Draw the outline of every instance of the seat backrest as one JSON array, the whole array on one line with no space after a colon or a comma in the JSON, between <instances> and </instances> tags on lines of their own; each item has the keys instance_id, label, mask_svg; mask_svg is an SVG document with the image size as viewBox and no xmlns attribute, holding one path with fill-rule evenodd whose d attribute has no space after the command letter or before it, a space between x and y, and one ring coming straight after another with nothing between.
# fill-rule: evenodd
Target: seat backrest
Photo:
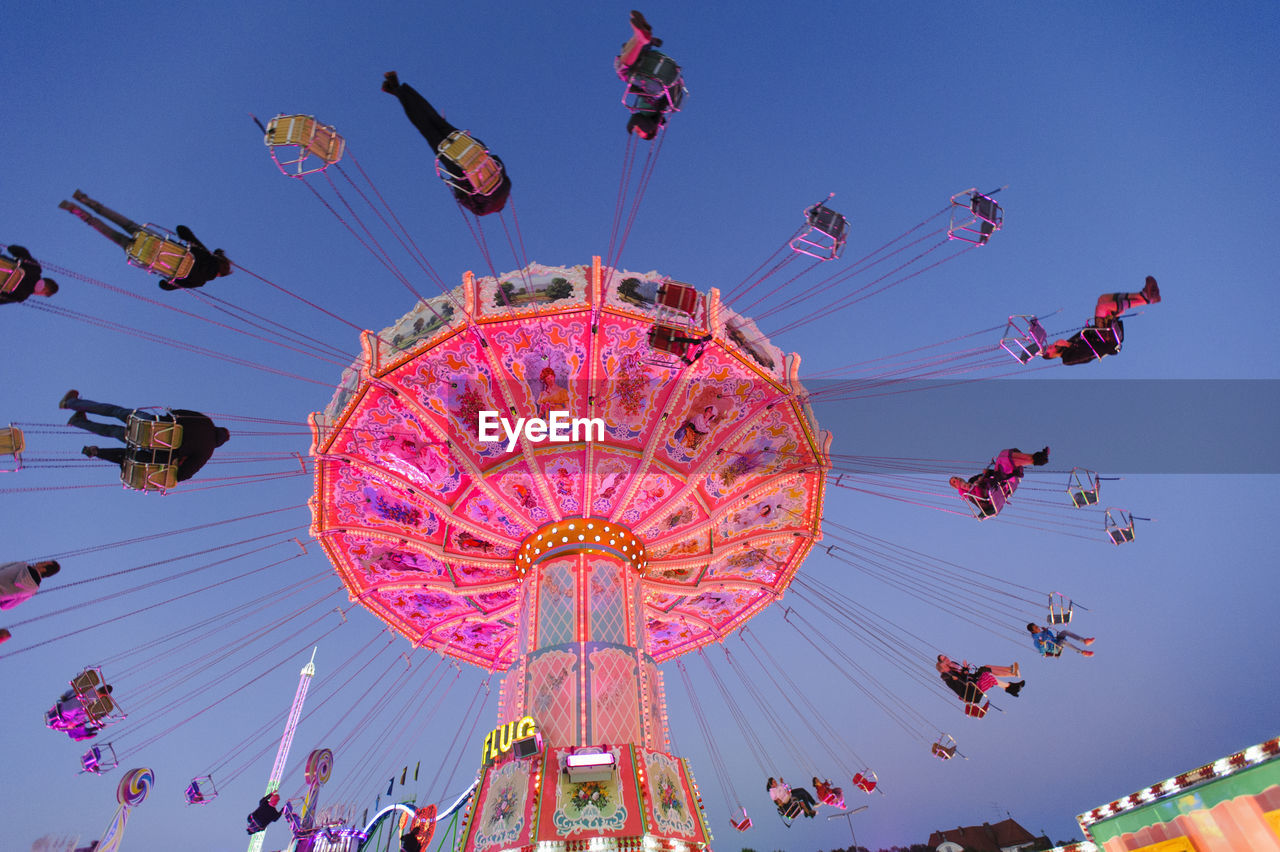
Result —
<instances>
[{"instance_id":1,"label":"seat backrest","mask_svg":"<svg viewBox=\"0 0 1280 852\"><path fill-rule=\"evenodd\" d=\"M79 694L84 695L92 692L101 682L100 676L97 671L91 669L85 671L78 675L71 683L73 691Z\"/></svg>"},{"instance_id":2,"label":"seat backrest","mask_svg":"<svg viewBox=\"0 0 1280 852\"><path fill-rule=\"evenodd\" d=\"M697 289L689 285L669 281L659 286L656 295L656 301L659 306L669 308L692 316L695 310L699 295Z\"/></svg>"},{"instance_id":3,"label":"seat backrest","mask_svg":"<svg viewBox=\"0 0 1280 852\"><path fill-rule=\"evenodd\" d=\"M315 128L313 139L305 147L308 152L318 157L326 163L334 163L341 159L345 146L345 141L332 127L320 125Z\"/></svg>"},{"instance_id":4,"label":"seat backrest","mask_svg":"<svg viewBox=\"0 0 1280 852\"><path fill-rule=\"evenodd\" d=\"M282 115L274 118L269 122L266 135L266 144L276 146L289 144L305 147L311 144L316 134L317 123L315 117L299 115Z\"/></svg>"},{"instance_id":5,"label":"seat backrest","mask_svg":"<svg viewBox=\"0 0 1280 852\"><path fill-rule=\"evenodd\" d=\"M133 242L127 250L127 254L135 264L163 277L180 279L189 274L194 264L194 256L185 245L144 230L136 235Z\"/></svg>"},{"instance_id":6,"label":"seat backrest","mask_svg":"<svg viewBox=\"0 0 1280 852\"><path fill-rule=\"evenodd\" d=\"M109 695L101 695L91 703L87 705L85 709L88 716L92 723L100 725L105 718L110 714L115 707L113 700Z\"/></svg>"},{"instance_id":7,"label":"seat backrest","mask_svg":"<svg viewBox=\"0 0 1280 852\"><path fill-rule=\"evenodd\" d=\"M20 428L13 426L0 429L0 455L12 455L16 456L25 450L25 436Z\"/></svg>"},{"instance_id":8,"label":"seat backrest","mask_svg":"<svg viewBox=\"0 0 1280 852\"><path fill-rule=\"evenodd\" d=\"M454 180L450 184L468 193L483 195L490 195L501 183L502 171L499 165L483 146L463 131L454 131L442 142L437 152L440 157L454 164L465 174L469 187L460 185Z\"/></svg>"},{"instance_id":9,"label":"seat backrest","mask_svg":"<svg viewBox=\"0 0 1280 852\"><path fill-rule=\"evenodd\" d=\"M121 480L126 487L141 491L165 491L175 486L177 482L177 463L142 462L126 459L121 468Z\"/></svg>"},{"instance_id":10,"label":"seat backrest","mask_svg":"<svg viewBox=\"0 0 1280 852\"><path fill-rule=\"evenodd\" d=\"M152 420L141 417L131 416L127 424L126 442L131 446L149 449L174 449L181 445L183 426L171 420Z\"/></svg>"},{"instance_id":11,"label":"seat backrest","mask_svg":"<svg viewBox=\"0 0 1280 852\"><path fill-rule=\"evenodd\" d=\"M15 291L24 278L25 272L17 261L6 257L0 257L0 293L6 294Z\"/></svg>"}]
</instances>

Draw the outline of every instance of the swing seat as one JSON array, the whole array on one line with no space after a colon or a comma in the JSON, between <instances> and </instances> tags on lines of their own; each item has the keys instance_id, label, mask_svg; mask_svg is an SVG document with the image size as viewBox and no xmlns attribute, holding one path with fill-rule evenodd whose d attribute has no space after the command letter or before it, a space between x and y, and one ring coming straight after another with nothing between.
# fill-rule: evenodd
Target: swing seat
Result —
<instances>
[{"instance_id":1,"label":"swing seat","mask_svg":"<svg viewBox=\"0 0 1280 852\"><path fill-rule=\"evenodd\" d=\"M848 221L843 215L819 203L805 210L806 226L805 231L790 241L790 247L795 251L822 261L832 260L839 257L846 243L848 235Z\"/></svg>"},{"instance_id":2,"label":"swing seat","mask_svg":"<svg viewBox=\"0 0 1280 852\"><path fill-rule=\"evenodd\" d=\"M730 818L730 822L734 829L743 832L751 828L753 825L751 818L747 815L745 808L741 808L741 817L737 819Z\"/></svg>"},{"instance_id":3,"label":"swing seat","mask_svg":"<svg viewBox=\"0 0 1280 852\"><path fill-rule=\"evenodd\" d=\"M1073 615L1073 602L1056 592L1050 594L1048 600L1048 608L1047 623L1051 625L1065 625L1070 623Z\"/></svg>"},{"instance_id":4,"label":"swing seat","mask_svg":"<svg viewBox=\"0 0 1280 852\"><path fill-rule=\"evenodd\" d=\"M12 467L0 469L0 472L15 472L21 469L22 465L21 455L25 449L25 437L21 429L15 426L11 425L6 428L0 429L0 456L13 456Z\"/></svg>"},{"instance_id":5,"label":"swing seat","mask_svg":"<svg viewBox=\"0 0 1280 852\"><path fill-rule=\"evenodd\" d=\"M935 756L943 760L949 760L953 758L957 749L957 745L944 745L940 743L934 743L931 747L931 753Z\"/></svg>"},{"instance_id":6,"label":"swing seat","mask_svg":"<svg viewBox=\"0 0 1280 852\"><path fill-rule=\"evenodd\" d=\"M793 798L787 802L778 804L779 813L787 820L794 820L804 814L804 808L802 803L798 800Z\"/></svg>"},{"instance_id":7,"label":"swing seat","mask_svg":"<svg viewBox=\"0 0 1280 852\"><path fill-rule=\"evenodd\" d=\"M152 420L137 416L135 412L130 417L127 425L126 442L129 446L142 449L151 449L172 450L181 446L183 427L174 420L172 415L165 415L168 419Z\"/></svg>"},{"instance_id":8,"label":"swing seat","mask_svg":"<svg viewBox=\"0 0 1280 852\"><path fill-rule=\"evenodd\" d=\"M679 111L686 92L683 83L680 67L666 55L652 49L645 49L629 70L623 100L624 105L632 112L655 112L666 114Z\"/></svg>"},{"instance_id":9,"label":"swing seat","mask_svg":"<svg viewBox=\"0 0 1280 852\"><path fill-rule=\"evenodd\" d=\"M1094 505L1098 502L1100 486L1097 474L1091 471L1081 468L1073 468L1067 490L1074 506L1080 508Z\"/></svg>"},{"instance_id":10,"label":"swing seat","mask_svg":"<svg viewBox=\"0 0 1280 852\"><path fill-rule=\"evenodd\" d=\"M864 792L870 794L876 789L878 783L878 779L875 773L869 770L855 774L852 779L853 785Z\"/></svg>"},{"instance_id":11,"label":"swing seat","mask_svg":"<svg viewBox=\"0 0 1280 852\"><path fill-rule=\"evenodd\" d=\"M17 260L4 257L0 257L0 294L8 294L14 292L24 279L25 271Z\"/></svg>"},{"instance_id":12,"label":"swing seat","mask_svg":"<svg viewBox=\"0 0 1280 852\"><path fill-rule=\"evenodd\" d=\"M658 307L672 310L693 317L697 308L700 295L696 288L679 282L667 281L658 287L656 294L656 303Z\"/></svg>"},{"instance_id":13,"label":"swing seat","mask_svg":"<svg viewBox=\"0 0 1280 852\"><path fill-rule=\"evenodd\" d=\"M121 481L126 488L138 491L163 493L177 485L177 475L178 467L177 463L144 462L126 459L121 469Z\"/></svg>"},{"instance_id":14,"label":"swing seat","mask_svg":"<svg viewBox=\"0 0 1280 852\"><path fill-rule=\"evenodd\" d=\"M951 220L948 232L948 239L965 241L978 246L985 245L994 232L1001 230L1003 223L1003 210L991 197L983 194L974 187L953 195L950 200L952 207Z\"/></svg>"},{"instance_id":15,"label":"swing seat","mask_svg":"<svg viewBox=\"0 0 1280 852\"><path fill-rule=\"evenodd\" d=\"M980 689L974 681L968 681L965 688L964 705L964 712L967 717L984 718L989 708L989 702L984 691Z\"/></svg>"},{"instance_id":16,"label":"swing seat","mask_svg":"<svg viewBox=\"0 0 1280 852\"><path fill-rule=\"evenodd\" d=\"M100 727L105 725L112 713L117 707L110 695L103 695L85 706L85 711L90 723Z\"/></svg>"},{"instance_id":17,"label":"swing seat","mask_svg":"<svg viewBox=\"0 0 1280 852\"><path fill-rule=\"evenodd\" d=\"M1082 339L1098 359L1117 354L1121 351L1123 338L1116 326L1100 327L1089 325L1081 330L1080 335Z\"/></svg>"},{"instance_id":18,"label":"swing seat","mask_svg":"<svg viewBox=\"0 0 1280 852\"><path fill-rule=\"evenodd\" d=\"M264 139L278 168L287 176L297 177L321 171L340 160L345 152L345 141L336 131L334 127L320 124L313 116L295 115L278 115L269 122ZM294 148L290 154L297 154L291 159L281 159L277 152L279 148Z\"/></svg>"},{"instance_id":19,"label":"swing seat","mask_svg":"<svg viewBox=\"0 0 1280 852\"><path fill-rule=\"evenodd\" d=\"M133 241L126 250L129 263L166 279L183 279L190 273L195 261L194 256L185 244L153 225L145 225L143 229L136 234Z\"/></svg>"},{"instance_id":20,"label":"swing seat","mask_svg":"<svg viewBox=\"0 0 1280 852\"><path fill-rule=\"evenodd\" d=\"M657 351L669 354L681 359L686 359L693 345L687 338L689 337L688 330L663 323L659 323L650 328L648 341L651 348Z\"/></svg>"},{"instance_id":21,"label":"swing seat","mask_svg":"<svg viewBox=\"0 0 1280 852\"><path fill-rule=\"evenodd\" d=\"M1112 542L1116 545L1133 542L1135 538L1133 517L1122 510L1114 508L1108 508L1105 515L1104 527Z\"/></svg>"},{"instance_id":22,"label":"swing seat","mask_svg":"<svg viewBox=\"0 0 1280 852\"><path fill-rule=\"evenodd\" d=\"M502 168L485 147L463 131L455 131L445 138L437 150L437 173L446 184L466 194L485 196L491 195L501 184L503 175ZM460 170L465 177L461 179L440 164L443 159Z\"/></svg>"},{"instance_id":23,"label":"swing seat","mask_svg":"<svg viewBox=\"0 0 1280 852\"><path fill-rule=\"evenodd\" d=\"M96 694L96 689L102 682L100 670L95 668L87 668L70 682L73 691L82 698L89 695Z\"/></svg>"},{"instance_id":24,"label":"swing seat","mask_svg":"<svg viewBox=\"0 0 1280 852\"><path fill-rule=\"evenodd\" d=\"M1010 315L1000 346L1003 349L1023 365L1041 353L1047 341L1047 334L1035 315Z\"/></svg>"},{"instance_id":25,"label":"swing seat","mask_svg":"<svg viewBox=\"0 0 1280 852\"><path fill-rule=\"evenodd\" d=\"M187 805L205 805L217 798L217 791L210 776L200 776L192 780L184 791L184 797Z\"/></svg>"},{"instance_id":26,"label":"swing seat","mask_svg":"<svg viewBox=\"0 0 1280 852\"><path fill-rule=\"evenodd\" d=\"M96 774L101 774L117 767L119 762L110 743L106 743L101 746L93 746L81 756L82 772Z\"/></svg>"}]
</instances>

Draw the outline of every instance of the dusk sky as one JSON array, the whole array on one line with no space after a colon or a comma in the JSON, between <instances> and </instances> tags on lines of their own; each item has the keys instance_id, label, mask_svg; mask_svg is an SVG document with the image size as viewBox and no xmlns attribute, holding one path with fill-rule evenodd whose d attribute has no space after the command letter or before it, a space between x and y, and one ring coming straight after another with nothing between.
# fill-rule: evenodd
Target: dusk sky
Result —
<instances>
[{"instance_id":1,"label":"dusk sky","mask_svg":"<svg viewBox=\"0 0 1280 852\"><path fill-rule=\"evenodd\" d=\"M694 696L673 662L664 666L674 752L690 759L719 849L829 849L850 844L845 820L778 821L765 792L765 776L844 778L860 845L922 844L932 831L1011 817L1056 841L1080 836L1076 814L1279 733L1272 643L1277 592L1273 507L1280 492L1275 318L1280 307L1279 8L1274 2L1065 4L657 3L642 10L684 72L690 95L671 123L618 265L730 293L796 231L806 207L825 197L851 221L846 255L790 282L755 308L746 307L804 268L794 263L737 303L777 345L802 356L801 371L837 460L824 508L827 532L783 600L749 625L800 689L784 698L738 635L723 644L785 714L821 716L844 744L817 739L799 719L785 742L713 645L706 650L752 729L742 731L698 657L684 657ZM6 561L60 558L63 569L31 600L0 615L14 637L0 648L2 850L24 850L45 834L96 840L112 817L121 770L152 766L157 784L129 819L125 849L243 849L245 817L262 793L299 671L316 645L316 672L281 790L299 794L307 752L329 746L337 757L321 803L371 811L394 774L396 796L447 804L472 781L483 736L496 724L497 677L417 651L349 599L309 533L308 414L325 408L365 329L382 330L414 306L415 296L313 191L363 203L337 171L293 181L277 171L251 118L302 112L336 126L349 143L341 173L376 189L448 287L490 266L434 170L432 153L379 83L390 68L503 158L514 184L508 210L482 222L496 271L518 268L507 234L531 261L584 265L607 252L628 139L613 58L628 33L626 5L598 3L218 3L14 4L0 61L6 92L0 159L0 245L25 245L63 288L53 299L0 306L0 420L27 430L27 468L0 478ZM78 451L103 440L67 427L57 402L69 387L96 401L204 410L234 435L199 476L164 497L121 491L114 469ZM56 206L78 189L140 222L187 226L240 267L201 291L164 293L114 245ZM1039 313L1052 333L1078 329L1101 293L1141 290L1145 275L1158 277L1164 300L1128 320L1122 354L1084 367L1017 363L996 348L1008 315ZM942 240L936 235L868 274L827 281L927 219L910 239L943 226L949 196L973 186L1000 191L1006 226L979 250L951 243L881 282L892 288L839 308L857 289ZM122 768L101 777L76 773L84 746L43 727L43 713L84 665L102 665L128 718L96 739L115 744ZM1001 448L1053 449L1002 517L976 523L946 485L949 474L974 474ZM936 652L987 664L1020 661L1028 686L982 720L965 718L931 669ZM1050 590L1080 601L1075 629L1097 639L1094 658L1038 659L1022 625L1042 618ZM1079 465L1102 473L1102 503L1140 516L1135 543L1112 547L1097 512L1067 508L1067 472ZM420 294L440 292L365 205L361 217ZM929 387L898 370L908 357L932 358L952 387ZM864 614L837 626L815 607L817 586ZM206 807L185 807L182 788L211 772L221 795ZM732 786L719 782L694 707L714 728ZM875 769L885 795L852 792L849 770ZM967 759L938 762L927 744L949 732ZM836 380L897 380L836 399ZM785 606L810 623L822 655L782 615ZM744 804L757 826L740 835L727 822ZM264 848L282 848L288 831L276 824ZM853 539L878 550L833 552Z\"/></svg>"}]
</instances>

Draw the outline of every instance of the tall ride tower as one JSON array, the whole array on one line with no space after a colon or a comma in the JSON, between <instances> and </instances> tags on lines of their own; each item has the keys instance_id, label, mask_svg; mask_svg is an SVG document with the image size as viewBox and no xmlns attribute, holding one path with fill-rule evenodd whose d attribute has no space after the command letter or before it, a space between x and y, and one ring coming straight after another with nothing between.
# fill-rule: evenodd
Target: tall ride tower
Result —
<instances>
[{"instance_id":1,"label":"tall ride tower","mask_svg":"<svg viewBox=\"0 0 1280 852\"><path fill-rule=\"evenodd\" d=\"M314 661L316 650L315 647L310 661L301 671L298 685L269 779L267 783L265 795L269 795L278 789L311 680L315 672ZM261 852L265 832L259 832L251 836L247 852Z\"/></svg>"}]
</instances>

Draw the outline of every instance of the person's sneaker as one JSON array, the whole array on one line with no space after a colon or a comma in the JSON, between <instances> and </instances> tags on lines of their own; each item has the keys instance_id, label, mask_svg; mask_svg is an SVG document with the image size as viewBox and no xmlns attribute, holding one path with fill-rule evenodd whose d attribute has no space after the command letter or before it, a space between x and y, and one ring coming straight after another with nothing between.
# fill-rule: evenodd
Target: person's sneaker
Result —
<instances>
[{"instance_id":1,"label":"person's sneaker","mask_svg":"<svg viewBox=\"0 0 1280 852\"><path fill-rule=\"evenodd\" d=\"M655 48L660 48L663 44L663 39L656 37L651 37L649 42L649 46Z\"/></svg>"},{"instance_id":2,"label":"person's sneaker","mask_svg":"<svg viewBox=\"0 0 1280 852\"><path fill-rule=\"evenodd\" d=\"M73 200L84 202L89 198L81 190L77 189L73 192Z\"/></svg>"},{"instance_id":3,"label":"person's sneaker","mask_svg":"<svg viewBox=\"0 0 1280 852\"><path fill-rule=\"evenodd\" d=\"M1088 657L1093 657L1096 653L1088 649L1081 652L1083 656Z\"/></svg>"},{"instance_id":4,"label":"person's sneaker","mask_svg":"<svg viewBox=\"0 0 1280 852\"><path fill-rule=\"evenodd\" d=\"M636 10L632 10L630 14L630 22L633 27L647 35L651 35L652 31L652 27L644 17L642 13Z\"/></svg>"},{"instance_id":5,"label":"person's sneaker","mask_svg":"<svg viewBox=\"0 0 1280 852\"><path fill-rule=\"evenodd\" d=\"M60 401L58 407L61 409L65 409L69 408L71 402L79 398L79 394L78 390L73 389L66 392Z\"/></svg>"},{"instance_id":6,"label":"person's sneaker","mask_svg":"<svg viewBox=\"0 0 1280 852\"><path fill-rule=\"evenodd\" d=\"M10 631L4 628L0 628L0 644L2 644L10 639L12 635Z\"/></svg>"},{"instance_id":7,"label":"person's sneaker","mask_svg":"<svg viewBox=\"0 0 1280 852\"><path fill-rule=\"evenodd\" d=\"M93 458L98 456L99 448L95 446L84 446L81 451L83 455L89 458Z\"/></svg>"},{"instance_id":8,"label":"person's sneaker","mask_svg":"<svg viewBox=\"0 0 1280 852\"><path fill-rule=\"evenodd\" d=\"M1021 680L1010 684L1005 691L1013 697L1019 697L1020 690L1022 689L1025 684L1025 680Z\"/></svg>"},{"instance_id":9,"label":"person's sneaker","mask_svg":"<svg viewBox=\"0 0 1280 852\"><path fill-rule=\"evenodd\" d=\"M76 412L67 420L67 425L72 426L78 426L88 421L87 416L82 412Z\"/></svg>"},{"instance_id":10,"label":"person's sneaker","mask_svg":"<svg viewBox=\"0 0 1280 852\"><path fill-rule=\"evenodd\" d=\"M1093 644L1095 641L1095 637L1084 638L1083 643L1087 646Z\"/></svg>"},{"instance_id":11,"label":"person's sneaker","mask_svg":"<svg viewBox=\"0 0 1280 852\"><path fill-rule=\"evenodd\" d=\"M1155 278L1151 276L1146 276L1145 283L1142 293L1148 304L1154 304L1161 302L1161 297L1158 284Z\"/></svg>"},{"instance_id":12,"label":"person's sneaker","mask_svg":"<svg viewBox=\"0 0 1280 852\"><path fill-rule=\"evenodd\" d=\"M384 74L384 81L381 87L381 91L391 94L396 94L400 86L400 82L396 71L389 71Z\"/></svg>"},{"instance_id":13,"label":"person's sneaker","mask_svg":"<svg viewBox=\"0 0 1280 852\"><path fill-rule=\"evenodd\" d=\"M1032 454L1033 465L1040 466L1046 465L1049 459L1050 448L1046 446L1043 449Z\"/></svg>"}]
</instances>

